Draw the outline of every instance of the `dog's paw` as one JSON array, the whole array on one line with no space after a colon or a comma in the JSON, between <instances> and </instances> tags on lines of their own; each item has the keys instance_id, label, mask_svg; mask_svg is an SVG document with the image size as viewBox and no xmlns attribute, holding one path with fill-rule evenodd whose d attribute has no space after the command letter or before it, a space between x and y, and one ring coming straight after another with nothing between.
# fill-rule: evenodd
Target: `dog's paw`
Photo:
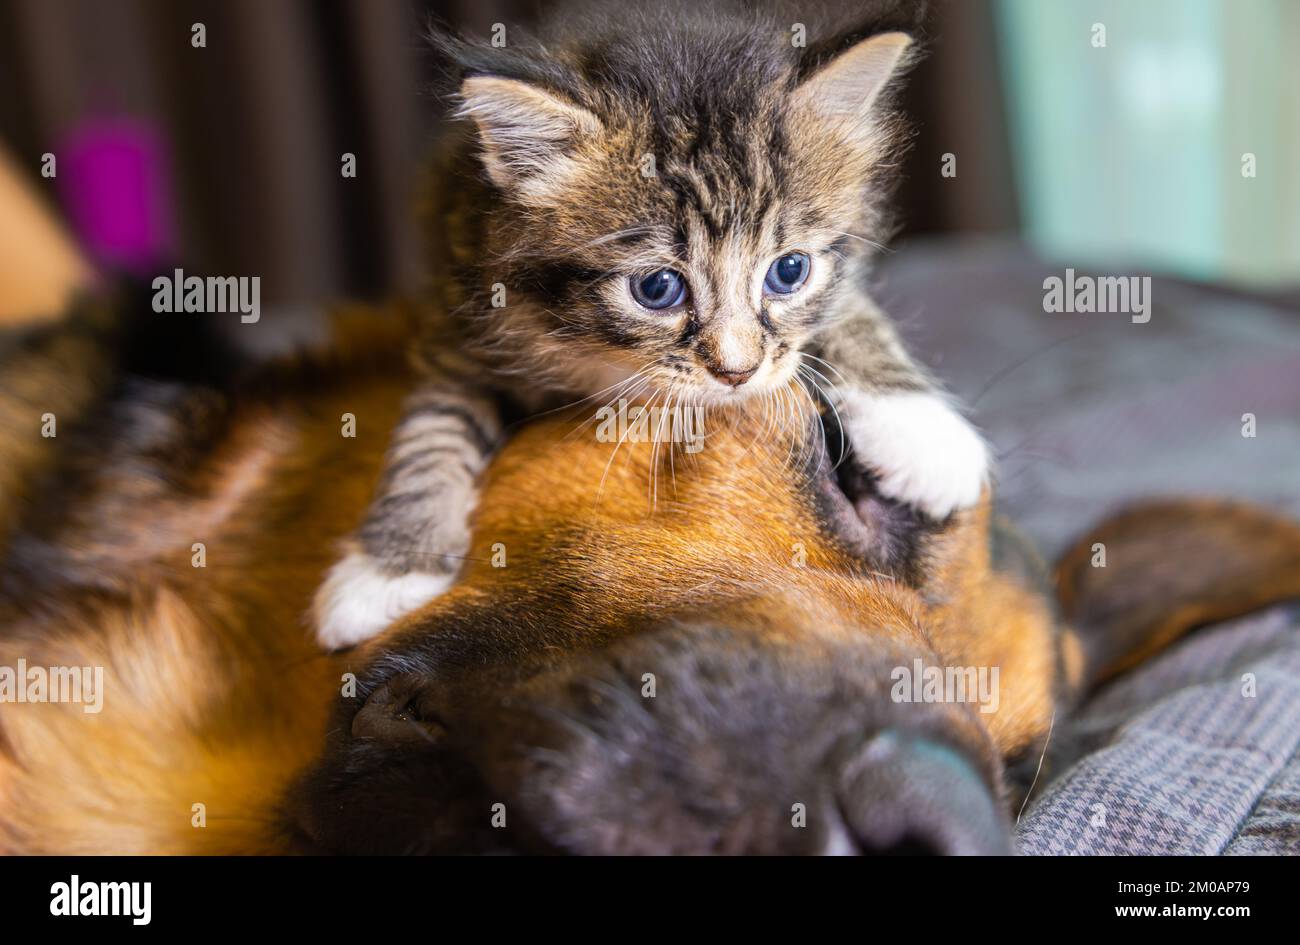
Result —
<instances>
[{"instance_id":1,"label":"dog's paw","mask_svg":"<svg viewBox=\"0 0 1300 945\"><path fill-rule=\"evenodd\" d=\"M844 430L854 453L854 461L875 477L879 494L914 507L934 519L942 520L953 512L976 504L989 477L989 456L987 446L971 425L940 395L924 392L871 393L843 390L839 409Z\"/></svg>"},{"instance_id":2,"label":"dog's paw","mask_svg":"<svg viewBox=\"0 0 1300 945\"><path fill-rule=\"evenodd\" d=\"M387 572L376 559L360 551L354 551L334 565L316 595L313 610L317 641L323 648L334 650L350 647L373 637L399 618L423 605L447 590L455 580L454 573L429 573L414 571L403 574Z\"/></svg>"}]
</instances>

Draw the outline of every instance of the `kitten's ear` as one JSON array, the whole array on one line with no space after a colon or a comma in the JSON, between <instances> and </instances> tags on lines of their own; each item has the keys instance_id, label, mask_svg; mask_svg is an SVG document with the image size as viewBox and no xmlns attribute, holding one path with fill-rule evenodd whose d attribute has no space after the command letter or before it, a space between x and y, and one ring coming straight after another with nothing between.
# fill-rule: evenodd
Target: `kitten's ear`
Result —
<instances>
[{"instance_id":1,"label":"kitten's ear","mask_svg":"<svg viewBox=\"0 0 1300 945\"><path fill-rule=\"evenodd\" d=\"M522 192L526 196L538 197L562 184L576 167L569 152L580 138L596 134L602 128L599 119L589 111L529 82L490 75L469 75L461 84L458 116L471 118L477 126L482 147L481 157L489 178L498 188Z\"/></svg>"},{"instance_id":2,"label":"kitten's ear","mask_svg":"<svg viewBox=\"0 0 1300 945\"><path fill-rule=\"evenodd\" d=\"M907 62L912 40L905 32L885 32L859 41L842 52L825 60L795 88L796 105L832 120L867 125L873 107L882 91Z\"/></svg>"}]
</instances>

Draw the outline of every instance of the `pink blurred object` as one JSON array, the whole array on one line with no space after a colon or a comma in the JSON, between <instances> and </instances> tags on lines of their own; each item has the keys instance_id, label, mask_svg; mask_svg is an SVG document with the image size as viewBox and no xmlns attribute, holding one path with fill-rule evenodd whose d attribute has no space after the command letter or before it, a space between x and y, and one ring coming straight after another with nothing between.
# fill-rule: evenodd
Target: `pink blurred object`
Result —
<instances>
[{"instance_id":1,"label":"pink blurred object","mask_svg":"<svg viewBox=\"0 0 1300 945\"><path fill-rule=\"evenodd\" d=\"M65 208L87 251L100 263L143 276L175 258L174 232L166 149L161 137L151 125L128 119L93 119L82 122L69 134L58 152L57 179Z\"/></svg>"}]
</instances>

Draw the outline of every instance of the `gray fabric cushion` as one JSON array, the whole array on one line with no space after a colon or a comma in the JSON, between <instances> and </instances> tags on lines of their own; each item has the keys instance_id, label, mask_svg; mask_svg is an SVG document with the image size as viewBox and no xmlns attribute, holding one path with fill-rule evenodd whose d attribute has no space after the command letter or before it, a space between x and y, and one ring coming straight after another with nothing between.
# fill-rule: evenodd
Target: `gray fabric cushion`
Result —
<instances>
[{"instance_id":1,"label":"gray fabric cushion","mask_svg":"<svg viewBox=\"0 0 1300 945\"><path fill-rule=\"evenodd\" d=\"M902 322L913 347L966 403L998 452L1000 506L1053 558L1087 527L1121 505L1145 496L1192 494L1231 496L1263 502L1300 518L1300 313L1292 306L1179 282L1153 279L1151 322L1135 325L1125 314L1050 314L1043 311L1043 278L1065 274L1006 244L913 246L884 261L877 297ZM1019 842L1023 853L1300 853L1300 608L1291 605L1199 632L1097 694L1074 719L1060 720L1054 738L1091 747L1087 754L1039 793L1021 820ZM1256 414L1257 437L1242 437L1244 413ZM1242 696L1245 673L1255 674L1256 696Z\"/></svg>"},{"instance_id":2,"label":"gray fabric cushion","mask_svg":"<svg viewBox=\"0 0 1300 945\"><path fill-rule=\"evenodd\" d=\"M1097 746L1048 787L1024 816L1018 829L1021 852L1044 854L1139 854L1300 853L1300 631L1300 608L1288 607L1236 621L1184 640L1151 664L1110 685L1091 700L1082 715L1069 723L1075 735ZM1247 674L1254 677L1254 697L1245 695Z\"/></svg>"}]
</instances>

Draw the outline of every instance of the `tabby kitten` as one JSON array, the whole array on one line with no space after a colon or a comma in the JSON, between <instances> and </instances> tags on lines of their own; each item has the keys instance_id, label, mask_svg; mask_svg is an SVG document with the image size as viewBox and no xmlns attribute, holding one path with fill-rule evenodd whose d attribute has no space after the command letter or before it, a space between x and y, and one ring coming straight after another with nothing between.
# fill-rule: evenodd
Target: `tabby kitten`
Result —
<instances>
[{"instance_id":1,"label":"tabby kitten","mask_svg":"<svg viewBox=\"0 0 1300 945\"><path fill-rule=\"evenodd\" d=\"M882 206L901 137L886 92L908 57L915 14L890 3L837 32L809 24L803 45L788 20L710 3L708 10L641 4L637 10L557 19L539 43L510 38L505 49L436 36L459 78L459 117L471 119L474 135L449 154L432 219L439 294L418 355L423 377L393 435L381 482L367 519L319 591L316 603L317 637L327 648L354 645L448 588L466 551L478 477L503 434L503 420L591 396L601 404L624 382L712 405L762 403L758 395L792 385L802 359L836 383L829 393L857 462L883 493L938 519L976 502L987 477L987 450L977 434L909 357L891 325L863 290L867 262L887 227Z\"/></svg>"}]
</instances>

